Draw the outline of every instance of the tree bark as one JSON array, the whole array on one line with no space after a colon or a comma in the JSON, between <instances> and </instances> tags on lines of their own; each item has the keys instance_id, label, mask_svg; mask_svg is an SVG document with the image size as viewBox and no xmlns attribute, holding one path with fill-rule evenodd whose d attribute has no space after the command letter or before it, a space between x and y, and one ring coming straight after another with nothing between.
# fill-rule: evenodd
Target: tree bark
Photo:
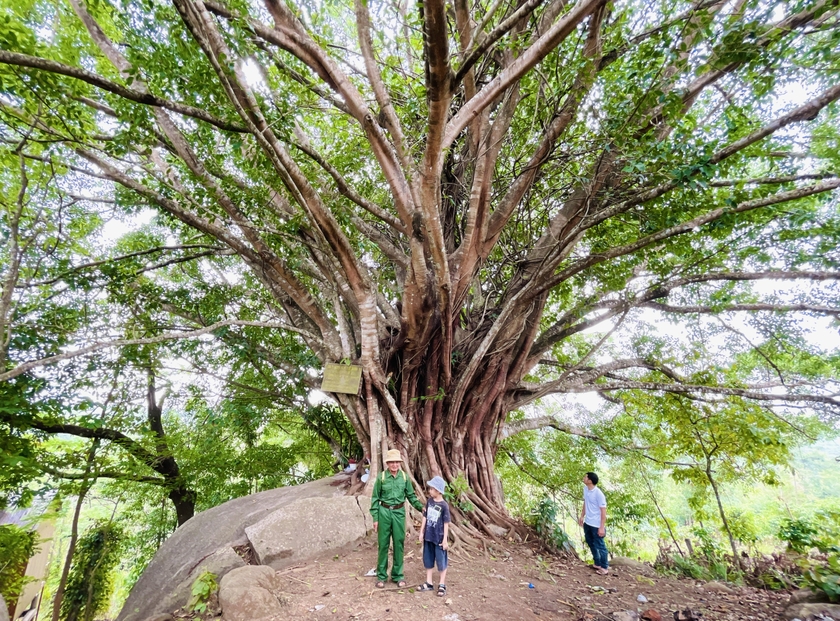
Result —
<instances>
[{"instance_id":1,"label":"tree bark","mask_svg":"<svg viewBox=\"0 0 840 621\"><path fill-rule=\"evenodd\" d=\"M743 568L736 544L725 513L717 484L712 474L710 464L707 460L706 475L712 487L716 499L717 505L724 529L727 534L733 555L735 564L741 569Z\"/></svg>"},{"instance_id":2,"label":"tree bark","mask_svg":"<svg viewBox=\"0 0 840 621\"><path fill-rule=\"evenodd\" d=\"M648 478L643 474L644 479L652 500L669 533L670 536L678 551L681 556L685 556L676 538L669 522L659 505L653 491Z\"/></svg>"},{"instance_id":3,"label":"tree bark","mask_svg":"<svg viewBox=\"0 0 840 621\"><path fill-rule=\"evenodd\" d=\"M196 496L195 492L187 487L182 479L179 466L168 445L162 421L162 409L156 400L155 375L151 367L148 371L147 406L147 416L150 428L155 436L155 447L156 453L155 470L163 476L168 487L170 487L169 497L175 507L178 525L182 525L194 515Z\"/></svg>"}]
</instances>

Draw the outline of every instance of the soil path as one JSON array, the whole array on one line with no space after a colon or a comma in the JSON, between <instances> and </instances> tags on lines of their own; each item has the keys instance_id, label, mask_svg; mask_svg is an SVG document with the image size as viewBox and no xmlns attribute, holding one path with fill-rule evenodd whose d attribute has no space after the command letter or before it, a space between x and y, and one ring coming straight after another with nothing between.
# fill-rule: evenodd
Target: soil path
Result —
<instances>
[{"instance_id":1,"label":"soil path","mask_svg":"<svg viewBox=\"0 0 840 621\"><path fill-rule=\"evenodd\" d=\"M611 613L622 611L644 612L653 609L666 621L674 619L674 611L689 609L706 621L771 621L783 619L782 613L788 594L712 583L708 585L692 580L660 577L651 571L640 572L628 567L616 567L606 576L600 576L581 562L543 554L525 544L513 544L489 549L488 554L451 554L446 597L439 597L433 592L418 592L415 587L425 580L420 545L407 542L405 570L409 588L400 589L391 582L383 589L375 589L375 579L364 575L375 565L376 549L374 539L370 536L344 554L323 557L277 572L283 582L283 596L290 619L369 621L540 621L549 619L567 621L606 621L614 618ZM641 594L647 600L641 604L638 599Z\"/></svg>"}]
</instances>

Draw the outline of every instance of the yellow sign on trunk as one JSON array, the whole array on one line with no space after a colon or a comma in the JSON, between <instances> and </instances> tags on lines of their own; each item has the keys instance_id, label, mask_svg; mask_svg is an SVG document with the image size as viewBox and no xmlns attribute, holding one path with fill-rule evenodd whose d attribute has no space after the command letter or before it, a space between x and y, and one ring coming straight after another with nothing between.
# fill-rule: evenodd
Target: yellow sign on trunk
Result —
<instances>
[{"instance_id":1,"label":"yellow sign on trunk","mask_svg":"<svg viewBox=\"0 0 840 621\"><path fill-rule=\"evenodd\" d=\"M362 367L357 365L345 365L341 364L327 363L324 368L323 379L321 389L324 392L358 394L360 387L362 372Z\"/></svg>"}]
</instances>

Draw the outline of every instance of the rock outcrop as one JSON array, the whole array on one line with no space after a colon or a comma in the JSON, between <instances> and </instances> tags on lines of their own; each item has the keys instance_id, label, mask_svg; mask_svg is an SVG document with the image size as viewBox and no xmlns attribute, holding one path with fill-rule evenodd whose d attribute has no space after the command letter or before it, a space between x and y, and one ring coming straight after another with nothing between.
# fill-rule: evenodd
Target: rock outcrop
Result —
<instances>
[{"instance_id":1,"label":"rock outcrop","mask_svg":"<svg viewBox=\"0 0 840 621\"><path fill-rule=\"evenodd\" d=\"M163 544L131 591L117 621L141 621L155 614L170 612L186 604L193 581L205 570L213 572L220 579L231 571L246 568L246 561L236 551L250 547L256 554L259 563L271 565L270 571L348 544L364 536L372 524L368 508L369 499L345 495L346 474L295 486L271 490L233 500L198 514L176 530Z\"/></svg>"},{"instance_id":2,"label":"rock outcrop","mask_svg":"<svg viewBox=\"0 0 840 621\"><path fill-rule=\"evenodd\" d=\"M652 575L656 575L654 570L651 565L631 558L619 556L615 556L609 560L610 567L623 567L637 574L640 574L644 576Z\"/></svg>"},{"instance_id":3,"label":"rock outcrop","mask_svg":"<svg viewBox=\"0 0 840 621\"><path fill-rule=\"evenodd\" d=\"M802 621L812 619L831 618L840 621L840 604L830 604L827 595L821 592L814 592L809 589L799 589L792 592L786 609L784 615L788 620L798 619Z\"/></svg>"},{"instance_id":4,"label":"rock outcrop","mask_svg":"<svg viewBox=\"0 0 840 621\"><path fill-rule=\"evenodd\" d=\"M731 595L736 593L736 590L732 587L718 581L711 581L703 585L702 590L705 592L713 592L726 594Z\"/></svg>"},{"instance_id":5,"label":"rock outcrop","mask_svg":"<svg viewBox=\"0 0 840 621\"><path fill-rule=\"evenodd\" d=\"M373 528L372 519L368 511L361 510L356 497L347 496L339 498L309 498L298 500L272 513L259 522L246 528L245 531L260 564L279 569L315 555L324 550L339 548L358 540Z\"/></svg>"},{"instance_id":6,"label":"rock outcrop","mask_svg":"<svg viewBox=\"0 0 840 621\"><path fill-rule=\"evenodd\" d=\"M803 620L812 619L824 619L827 617L840 621L840 604L822 603L799 603L788 607L785 611L785 617L790 620L797 619Z\"/></svg>"},{"instance_id":7,"label":"rock outcrop","mask_svg":"<svg viewBox=\"0 0 840 621\"><path fill-rule=\"evenodd\" d=\"M788 604L791 605L803 603L816 603L829 602L828 596L822 592L815 592L807 588L801 588L791 592Z\"/></svg>"},{"instance_id":8,"label":"rock outcrop","mask_svg":"<svg viewBox=\"0 0 840 621\"><path fill-rule=\"evenodd\" d=\"M231 571L223 577L219 586L219 602L223 612L223 621L255 621L265 618L273 618L283 614L284 601L278 590L277 578L274 570L266 566L246 566Z\"/></svg>"}]
</instances>

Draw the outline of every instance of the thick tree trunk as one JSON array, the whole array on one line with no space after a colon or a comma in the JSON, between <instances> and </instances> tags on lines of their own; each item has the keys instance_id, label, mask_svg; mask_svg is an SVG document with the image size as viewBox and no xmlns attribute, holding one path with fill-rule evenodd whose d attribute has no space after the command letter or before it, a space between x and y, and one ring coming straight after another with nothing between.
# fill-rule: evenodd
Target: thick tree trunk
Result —
<instances>
[{"instance_id":1,"label":"thick tree trunk","mask_svg":"<svg viewBox=\"0 0 840 621\"><path fill-rule=\"evenodd\" d=\"M195 504L196 496L195 492L181 485L170 491L168 496L175 508L178 526L180 526L193 517L195 512Z\"/></svg>"},{"instance_id":2,"label":"thick tree trunk","mask_svg":"<svg viewBox=\"0 0 840 621\"><path fill-rule=\"evenodd\" d=\"M510 525L511 520L504 506L504 495L494 469L500 427L505 421L512 399L508 387L516 384L523 369L524 349L530 345L530 326L524 318L511 326L508 348L484 357L485 363L477 366L470 364L470 342L455 339L448 352L445 339L438 327L421 352L410 344L404 344L399 351L392 349L383 375L399 379L389 384L389 393L405 419L407 429L403 430L390 416L382 416L384 426L379 443L380 451L372 456L374 461L389 448L398 448L404 456L406 468L411 474L420 491L431 477L439 475L449 482L462 477L469 487L463 499L475 507L466 514L475 528L490 535L489 524ZM361 391L367 408L386 414L390 409L383 397L370 404L376 392L366 384ZM451 361L451 374L447 384L447 370L443 365L444 356ZM456 401L456 386L465 384L469 386L461 391L463 398ZM376 447L376 433L371 434L369 428L363 431L371 438L370 446Z\"/></svg>"}]
</instances>

